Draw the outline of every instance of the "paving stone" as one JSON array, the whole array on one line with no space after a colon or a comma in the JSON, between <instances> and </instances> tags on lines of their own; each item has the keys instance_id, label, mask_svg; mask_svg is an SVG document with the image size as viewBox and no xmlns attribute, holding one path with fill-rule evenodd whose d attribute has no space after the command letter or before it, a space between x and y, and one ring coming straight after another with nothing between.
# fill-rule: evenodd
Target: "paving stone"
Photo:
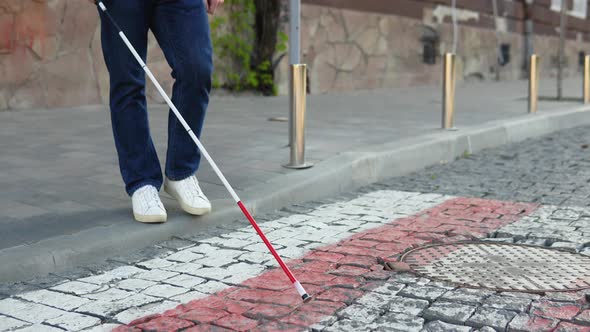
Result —
<instances>
[{"instance_id":1,"label":"paving stone","mask_svg":"<svg viewBox=\"0 0 590 332\"><path fill-rule=\"evenodd\" d=\"M371 323L368 321L360 321L345 319L336 322L331 326L324 329L323 331L328 332L348 332L367 331L371 331L366 328L366 324Z\"/></svg>"},{"instance_id":2,"label":"paving stone","mask_svg":"<svg viewBox=\"0 0 590 332\"><path fill-rule=\"evenodd\" d=\"M67 331L77 331L97 325L101 323L101 320L98 318L90 316L71 312L68 312L63 315L59 317L53 318L46 321L46 323L66 330Z\"/></svg>"},{"instance_id":3,"label":"paving stone","mask_svg":"<svg viewBox=\"0 0 590 332\"><path fill-rule=\"evenodd\" d=\"M369 325L372 331L379 331L386 332L390 331L401 332L420 332L424 325L424 319L422 318L399 313L387 313L379 318L374 322Z\"/></svg>"},{"instance_id":4,"label":"paving stone","mask_svg":"<svg viewBox=\"0 0 590 332\"><path fill-rule=\"evenodd\" d=\"M476 327L480 327L489 326L502 331L506 330L511 320L516 316L516 312L512 311L491 308L485 307L481 307L476 310L474 315L469 318L465 323L467 325Z\"/></svg>"},{"instance_id":5,"label":"paving stone","mask_svg":"<svg viewBox=\"0 0 590 332\"><path fill-rule=\"evenodd\" d=\"M364 305L357 304L353 304L342 310L338 312L338 316L344 319L348 319L350 320L364 322L368 323L373 321L381 315L382 311L378 309L368 307Z\"/></svg>"},{"instance_id":6,"label":"paving stone","mask_svg":"<svg viewBox=\"0 0 590 332\"><path fill-rule=\"evenodd\" d=\"M153 269L153 270L148 271L135 275L134 278L157 282L160 281L173 277L180 274L179 272L168 271L164 270L157 269Z\"/></svg>"},{"instance_id":7,"label":"paving stone","mask_svg":"<svg viewBox=\"0 0 590 332\"><path fill-rule=\"evenodd\" d=\"M351 289L341 288L335 287L315 295L315 298L319 300L334 302L343 302L348 304L364 294L360 291ZM375 293L374 293L374 295L380 295Z\"/></svg>"},{"instance_id":8,"label":"paving stone","mask_svg":"<svg viewBox=\"0 0 590 332\"><path fill-rule=\"evenodd\" d=\"M191 321L195 323L201 323L203 324L210 323L217 320L229 315L227 311L219 309L203 308L198 308L200 309L191 310L184 313L179 316L179 318L184 319Z\"/></svg>"},{"instance_id":9,"label":"paving stone","mask_svg":"<svg viewBox=\"0 0 590 332\"><path fill-rule=\"evenodd\" d=\"M41 323L46 320L58 317L64 314L65 311L53 308L45 305L22 301L17 299L8 298L0 301L0 314L2 314L13 317L17 319L32 323ZM30 314L34 312L34 316Z\"/></svg>"},{"instance_id":10,"label":"paving stone","mask_svg":"<svg viewBox=\"0 0 590 332\"><path fill-rule=\"evenodd\" d=\"M237 258L240 261L244 261L248 263L259 264L263 264L266 262L270 261L272 257L266 253L247 252L241 255Z\"/></svg>"},{"instance_id":11,"label":"paving stone","mask_svg":"<svg viewBox=\"0 0 590 332\"><path fill-rule=\"evenodd\" d=\"M120 327L120 324L102 324L91 328L85 329L84 332L106 332L113 331L115 328Z\"/></svg>"},{"instance_id":12,"label":"paving stone","mask_svg":"<svg viewBox=\"0 0 590 332\"><path fill-rule=\"evenodd\" d=\"M71 281L55 286L50 289L58 291L65 293L70 293L76 295L83 295L99 291L107 288L108 286L92 284L76 281Z\"/></svg>"},{"instance_id":13,"label":"paving stone","mask_svg":"<svg viewBox=\"0 0 590 332\"><path fill-rule=\"evenodd\" d=\"M147 295L164 298L168 298L185 293L189 292L189 289L165 284L157 284L145 289L142 293Z\"/></svg>"},{"instance_id":14,"label":"paving stone","mask_svg":"<svg viewBox=\"0 0 590 332\"><path fill-rule=\"evenodd\" d=\"M30 323L20 320L15 319L10 317L0 315L0 330L5 331L6 331L30 325Z\"/></svg>"},{"instance_id":15,"label":"paving stone","mask_svg":"<svg viewBox=\"0 0 590 332\"><path fill-rule=\"evenodd\" d=\"M168 271L181 273L194 275L196 272L203 268L204 267L200 264L190 262L188 263L180 263L167 267L163 268L163 270L167 270Z\"/></svg>"},{"instance_id":16,"label":"paving stone","mask_svg":"<svg viewBox=\"0 0 590 332\"><path fill-rule=\"evenodd\" d=\"M20 329L16 330L19 332L63 332L63 330L62 329L46 325L40 324L36 324Z\"/></svg>"},{"instance_id":17,"label":"paving stone","mask_svg":"<svg viewBox=\"0 0 590 332\"><path fill-rule=\"evenodd\" d=\"M242 282L250 278L258 275L266 269L264 265L241 263L235 263L225 268L225 272L231 275L227 278L223 279L223 281L228 283L237 284Z\"/></svg>"},{"instance_id":18,"label":"paving stone","mask_svg":"<svg viewBox=\"0 0 590 332\"><path fill-rule=\"evenodd\" d=\"M532 301L532 300L524 298L518 298L507 296L503 296L494 294L490 296L484 300L482 305L485 306L500 309L510 310L518 312L526 312Z\"/></svg>"},{"instance_id":19,"label":"paving stone","mask_svg":"<svg viewBox=\"0 0 590 332\"><path fill-rule=\"evenodd\" d=\"M476 306L453 302L437 301L431 305L431 306L424 310L422 316L427 320L431 321L440 320L448 323L455 324L462 324L476 311Z\"/></svg>"},{"instance_id":20,"label":"paving stone","mask_svg":"<svg viewBox=\"0 0 590 332\"><path fill-rule=\"evenodd\" d=\"M580 244L571 242L554 242L551 246L551 248L562 249L567 249L575 251L578 251L582 249L584 245Z\"/></svg>"},{"instance_id":21,"label":"paving stone","mask_svg":"<svg viewBox=\"0 0 590 332\"><path fill-rule=\"evenodd\" d=\"M115 280L119 280L129 278L137 274L145 272L145 270L132 266L123 266L107 272L102 274L80 279L78 281L100 285L105 284L111 282Z\"/></svg>"},{"instance_id":22,"label":"paving stone","mask_svg":"<svg viewBox=\"0 0 590 332\"><path fill-rule=\"evenodd\" d=\"M581 324L590 326L590 309L587 309L583 311L574 318L574 322Z\"/></svg>"},{"instance_id":23,"label":"paving stone","mask_svg":"<svg viewBox=\"0 0 590 332\"><path fill-rule=\"evenodd\" d=\"M441 321L432 321L426 324L425 324L423 329L421 330L424 332L469 332L473 329L471 327L458 325L449 324Z\"/></svg>"},{"instance_id":24,"label":"paving stone","mask_svg":"<svg viewBox=\"0 0 590 332\"><path fill-rule=\"evenodd\" d=\"M243 331L252 329L259 325L259 322L240 315L232 314L221 318L215 321L214 324L219 326L233 329Z\"/></svg>"},{"instance_id":25,"label":"paving stone","mask_svg":"<svg viewBox=\"0 0 590 332\"><path fill-rule=\"evenodd\" d=\"M28 301L32 302L46 305L54 307L60 309L68 311L73 310L85 304L90 302L90 300L85 298L47 290L39 290L36 291L20 294L19 297Z\"/></svg>"},{"instance_id":26,"label":"paving stone","mask_svg":"<svg viewBox=\"0 0 590 332\"><path fill-rule=\"evenodd\" d=\"M150 260L138 262L137 261L136 265L147 269L159 269L167 267L172 265L176 263L173 262L162 258L155 258Z\"/></svg>"},{"instance_id":27,"label":"paving stone","mask_svg":"<svg viewBox=\"0 0 590 332\"><path fill-rule=\"evenodd\" d=\"M390 296L397 295L405 286L405 284L398 283L394 282L386 282L385 284L374 289L372 291L376 293L379 293L387 295L392 295Z\"/></svg>"},{"instance_id":28,"label":"paving stone","mask_svg":"<svg viewBox=\"0 0 590 332\"><path fill-rule=\"evenodd\" d=\"M388 311L396 313L403 313L411 315L417 315L421 312L427 307L429 303L425 300L407 298L396 296L390 297Z\"/></svg>"},{"instance_id":29,"label":"paving stone","mask_svg":"<svg viewBox=\"0 0 590 332\"><path fill-rule=\"evenodd\" d=\"M389 308L389 304L392 296L374 292L371 292L355 300L355 304L356 303L360 304L368 308L374 309L380 311L384 311Z\"/></svg>"},{"instance_id":30,"label":"paving stone","mask_svg":"<svg viewBox=\"0 0 590 332\"><path fill-rule=\"evenodd\" d=\"M418 283L425 284L429 282L429 280L424 278L422 278L410 273L393 273L392 277L390 278L390 282L391 281L404 284L411 284Z\"/></svg>"},{"instance_id":31,"label":"paving stone","mask_svg":"<svg viewBox=\"0 0 590 332\"><path fill-rule=\"evenodd\" d=\"M224 289L228 288L229 286L223 283L215 281L208 281L208 282L201 284L198 285L193 287L193 290L203 293L209 294L213 294Z\"/></svg>"},{"instance_id":32,"label":"paving stone","mask_svg":"<svg viewBox=\"0 0 590 332\"><path fill-rule=\"evenodd\" d=\"M580 291L578 292L549 292L544 295L542 299L543 301L562 302L568 302L574 304L586 304L586 296L585 291Z\"/></svg>"},{"instance_id":33,"label":"paving stone","mask_svg":"<svg viewBox=\"0 0 590 332\"><path fill-rule=\"evenodd\" d=\"M161 298L154 297L142 294L138 294L121 300L113 301L97 301L89 303L78 308L77 312L85 314L86 313L102 317L106 317L124 310L131 307L139 306L147 304L161 301Z\"/></svg>"},{"instance_id":34,"label":"paving stone","mask_svg":"<svg viewBox=\"0 0 590 332\"><path fill-rule=\"evenodd\" d=\"M190 291L190 292L171 297L170 300L173 301L181 303L187 303L191 301L203 298L208 296L208 294L196 291Z\"/></svg>"},{"instance_id":35,"label":"paving stone","mask_svg":"<svg viewBox=\"0 0 590 332\"><path fill-rule=\"evenodd\" d=\"M161 317L154 319L149 321L149 322L137 325L137 328L141 329L145 331L176 331L180 330L185 329L194 325L194 323L184 320L168 317Z\"/></svg>"},{"instance_id":36,"label":"paving stone","mask_svg":"<svg viewBox=\"0 0 590 332\"><path fill-rule=\"evenodd\" d=\"M561 322L554 331L557 332L590 332L590 326L585 326L567 322Z\"/></svg>"},{"instance_id":37,"label":"paving stone","mask_svg":"<svg viewBox=\"0 0 590 332\"><path fill-rule=\"evenodd\" d=\"M118 321L123 323L128 324L137 319L148 316L154 313L164 312L173 308L174 308L180 304L178 302L165 300L164 301L152 303L137 307L132 307L117 314L114 318Z\"/></svg>"},{"instance_id":38,"label":"paving stone","mask_svg":"<svg viewBox=\"0 0 590 332\"><path fill-rule=\"evenodd\" d=\"M533 302L530 312L534 315L540 316L548 318L552 318L564 320L570 320L574 317L581 311L580 307L574 304L569 303L565 302L556 302L544 301L542 300L537 302Z\"/></svg>"},{"instance_id":39,"label":"paving stone","mask_svg":"<svg viewBox=\"0 0 590 332\"><path fill-rule=\"evenodd\" d=\"M243 248L243 250L254 252L268 253L268 249L264 243L253 243ZM283 247L283 246L278 245L274 248L278 251L284 248Z\"/></svg>"},{"instance_id":40,"label":"paving stone","mask_svg":"<svg viewBox=\"0 0 590 332\"><path fill-rule=\"evenodd\" d=\"M479 303L483 301L483 299L495 293L492 291L481 289L459 288L460 289L452 290L448 291L440 297L441 300L452 301L464 303Z\"/></svg>"},{"instance_id":41,"label":"paving stone","mask_svg":"<svg viewBox=\"0 0 590 332\"><path fill-rule=\"evenodd\" d=\"M165 257L162 257L166 260L176 262L181 262L186 263L195 261L201 259L205 257L205 255L192 251L189 249L185 249L172 254ZM155 266L158 268L163 268L168 267L173 265L169 265L167 266Z\"/></svg>"},{"instance_id":42,"label":"paving stone","mask_svg":"<svg viewBox=\"0 0 590 332\"><path fill-rule=\"evenodd\" d=\"M207 279L222 280L232 276L232 274L228 272L226 268L213 267L211 268L200 268L190 272L189 274L197 276L203 278ZM185 273L189 273L187 272L182 272Z\"/></svg>"},{"instance_id":43,"label":"paving stone","mask_svg":"<svg viewBox=\"0 0 590 332\"><path fill-rule=\"evenodd\" d=\"M519 313L511 321L508 326L508 331L513 332L534 332L549 331L553 329L557 326L558 321L554 319L550 319L537 316L530 315L526 313Z\"/></svg>"},{"instance_id":44,"label":"paving stone","mask_svg":"<svg viewBox=\"0 0 590 332\"><path fill-rule=\"evenodd\" d=\"M219 256L215 255L217 256L211 256L202 258L195 261L195 263L197 263L203 265L207 267L219 267L228 265L235 262L237 260L233 257L227 256Z\"/></svg>"},{"instance_id":45,"label":"paving stone","mask_svg":"<svg viewBox=\"0 0 590 332\"><path fill-rule=\"evenodd\" d=\"M398 295L405 297L421 299L427 300L431 302L435 300L442 295L448 290L436 287L428 286L409 285L401 290Z\"/></svg>"},{"instance_id":46,"label":"paving stone","mask_svg":"<svg viewBox=\"0 0 590 332\"><path fill-rule=\"evenodd\" d=\"M123 299L131 296L137 294L134 292L128 291L116 288L109 288L109 289L102 291L85 295L82 296L91 300L106 301L114 301Z\"/></svg>"},{"instance_id":47,"label":"paving stone","mask_svg":"<svg viewBox=\"0 0 590 332\"><path fill-rule=\"evenodd\" d=\"M477 330L477 332L495 332L497 331L493 328L488 326L485 326Z\"/></svg>"},{"instance_id":48,"label":"paving stone","mask_svg":"<svg viewBox=\"0 0 590 332\"><path fill-rule=\"evenodd\" d=\"M185 288L189 288L189 289L206 282L206 280L202 278L184 274L181 274L174 277L165 280L162 282L176 286Z\"/></svg>"},{"instance_id":49,"label":"paving stone","mask_svg":"<svg viewBox=\"0 0 590 332\"><path fill-rule=\"evenodd\" d=\"M118 288L135 292L139 292L147 288L156 284L158 284L154 281L153 281L138 279L130 278L132 279L127 279L120 281L117 285Z\"/></svg>"}]
</instances>

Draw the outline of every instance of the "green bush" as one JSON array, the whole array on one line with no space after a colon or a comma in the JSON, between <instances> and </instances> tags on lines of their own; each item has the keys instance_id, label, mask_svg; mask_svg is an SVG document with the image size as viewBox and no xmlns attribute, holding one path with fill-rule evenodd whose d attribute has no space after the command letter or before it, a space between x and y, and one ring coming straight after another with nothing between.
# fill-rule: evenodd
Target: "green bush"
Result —
<instances>
[{"instance_id":1,"label":"green bush","mask_svg":"<svg viewBox=\"0 0 590 332\"><path fill-rule=\"evenodd\" d=\"M228 11L228 16L215 16L211 22L211 30L212 42L216 59L216 68L213 79L213 87L218 88L222 87L234 91L257 90L261 87L272 86L272 94L277 95L277 88L274 82L274 65L268 59L253 67L252 62L253 46L256 39L254 21L256 8L253 0L226 0L225 4ZM287 50L287 34L278 31L276 51L281 53Z\"/></svg>"}]
</instances>

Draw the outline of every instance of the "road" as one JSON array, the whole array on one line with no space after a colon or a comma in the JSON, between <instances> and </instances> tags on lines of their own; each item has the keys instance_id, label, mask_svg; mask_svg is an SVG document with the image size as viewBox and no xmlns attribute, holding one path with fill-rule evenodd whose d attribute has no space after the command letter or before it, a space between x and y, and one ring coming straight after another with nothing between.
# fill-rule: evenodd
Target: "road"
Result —
<instances>
[{"instance_id":1,"label":"road","mask_svg":"<svg viewBox=\"0 0 590 332\"><path fill-rule=\"evenodd\" d=\"M590 290L537 293L465 288L453 283L418 276L406 271L384 269L386 263L397 262L402 252L431 243L450 243L483 239L491 243L514 243L554 249L561 248L590 257L590 177L589 160L590 128L578 128L480 153L405 176L392 179L331 199L294 206L260 217L261 226L315 300L303 305L254 232L241 220L219 228L211 233L177 238L126 256L113 258L105 265L88 267L67 273L0 287L0 331L108 331L224 331L228 330L285 331L492 331L590 331ZM589 270L582 269L576 279L590 278Z\"/></svg>"}]
</instances>

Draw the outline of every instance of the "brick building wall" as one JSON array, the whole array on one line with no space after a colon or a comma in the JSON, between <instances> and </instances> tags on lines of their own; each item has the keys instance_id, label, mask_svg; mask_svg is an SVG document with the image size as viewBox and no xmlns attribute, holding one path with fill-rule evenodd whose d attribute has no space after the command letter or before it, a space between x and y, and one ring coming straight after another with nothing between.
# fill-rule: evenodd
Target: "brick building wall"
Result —
<instances>
[{"instance_id":1,"label":"brick building wall","mask_svg":"<svg viewBox=\"0 0 590 332\"><path fill-rule=\"evenodd\" d=\"M437 84L440 80L440 54L450 50L452 35L450 0L303 0L302 19L302 43L303 59L310 67L310 86L313 93L342 90L383 88L421 84ZM96 9L84 0L0 0L0 109L47 108L103 103L108 102L108 77L101 54L99 25ZM532 40L536 52L542 56L543 76L554 76L558 42L559 13L552 6L552 0L535 0L533 5L527 8L522 0L498 0L500 16L500 41L510 45L512 61L496 74L497 40L492 10L491 0L457 0L460 25L458 51L460 56L459 77L467 79L519 79L523 73L525 19L529 16L534 21L535 34ZM566 45L567 73L574 76L578 71L578 53L590 49L590 24L586 18L572 16L569 20L568 41ZM147 62L166 88L171 87L170 71L157 45L152 38ZM435 64L423 64L423 36L437 36ZM286 92L287 61L283 60L279 68L277 80L282 94ZM148 87L148 95L151 101L162 102L152 87Z\"/></svg>"}]
</instances>

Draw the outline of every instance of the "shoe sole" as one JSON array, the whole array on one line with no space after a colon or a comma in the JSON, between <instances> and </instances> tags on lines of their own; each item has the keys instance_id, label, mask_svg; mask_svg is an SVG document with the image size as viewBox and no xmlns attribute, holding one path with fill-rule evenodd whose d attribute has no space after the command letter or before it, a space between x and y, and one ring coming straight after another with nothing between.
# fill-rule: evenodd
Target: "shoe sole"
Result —
<instances>
[{"instance_id":1,"label":"shoe sole","mask_svg":"<svg viewBox=\"0 0 590 332\"><path fill-rule=\"evenodd\" d=\"M136 221L143 223L163 223L167 221L167 215L143 215L135 214L134 212L134 217Z\"/></svg>"},{"instance_id":2,"label":"shoe sole","mask_svg":"<svg viewBox=\"0 0 590 332\"><path fill-rule=\"evenodd\" d=\"M196 208L192 207L185 203L183 201L176 192L172 190L165 183L164 187L164 191L174 198L178 201L183 211L192 215L201 216L207 214L211 212L211 208Z\"/></svg>"}]
</instances>

